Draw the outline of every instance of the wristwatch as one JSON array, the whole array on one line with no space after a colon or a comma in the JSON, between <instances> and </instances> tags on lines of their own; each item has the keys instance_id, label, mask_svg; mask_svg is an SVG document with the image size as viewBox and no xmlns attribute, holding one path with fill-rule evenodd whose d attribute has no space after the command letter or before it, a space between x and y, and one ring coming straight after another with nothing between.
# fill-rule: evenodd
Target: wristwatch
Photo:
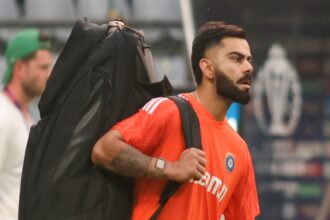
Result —
<instances>
[{"instance_id":1,"label":"wristwatch","mask_svg":"<svg viewBox=\"0 0 330 220\"><path fill-rule=\"evenodd\" d=\"M155 167L158 175L163 175L164 173L165 166L166 162L166 160L160 157L157 157L156 160Z\"/></svg>"}]
</instances>

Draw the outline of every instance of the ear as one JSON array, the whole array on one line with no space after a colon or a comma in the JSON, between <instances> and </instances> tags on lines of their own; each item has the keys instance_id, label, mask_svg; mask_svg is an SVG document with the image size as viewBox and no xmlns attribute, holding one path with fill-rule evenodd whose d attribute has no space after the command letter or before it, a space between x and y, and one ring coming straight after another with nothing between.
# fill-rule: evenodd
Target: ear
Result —
<instances>
[{"instance_id":1,"label":"ear","mask_svg":"<svg viewBox=\"0 0 330 220\"><path fill-rule=\"evenodd\" d=\"M199 66L203 74L207 79L212 80L214 77L214 68L212 63L209 59L203 58L199 61Z\"/></svg>"},{"instance_id":2,"label":"ear","mask_svg":"<svg viewBox=\"0 0 330 220\"><path fill-rule=\"evenodd\" d=\"M21 60L17 60L14 65L13 68L13 73L12 77L15 78L13 77L17 78L21 78L20 79L25 76L25 70L26 66L25 62Z\"/></svg>"}]
</instances>

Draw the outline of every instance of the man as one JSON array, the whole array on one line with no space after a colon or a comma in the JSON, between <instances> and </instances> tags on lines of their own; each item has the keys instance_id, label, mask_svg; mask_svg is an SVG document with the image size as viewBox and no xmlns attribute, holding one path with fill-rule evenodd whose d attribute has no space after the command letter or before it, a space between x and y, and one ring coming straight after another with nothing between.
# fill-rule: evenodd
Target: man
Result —
<instances>
[{"instance_id":1,"label":"man","mask_svg":"<svg viewBox=\"0 0 330 220\"><path fill-rule=\"evenodd\" d=\"M259 208L252 162L246 143L241 138L229 125L225 118L227 110L233 101L245 104L250 100L250 91L253 68L251 62L252 58L244 29L237 26L228 25L223 22L209 22L200 28L194 40L193 45L191 60L197 87L196 91L179 95L190 102L198 116L200 122L203 151L192 149L185 150L183 134L181 129L178 109L172 101L166 98L156 98L147 103L139 112L116 125L95 144L92 154L92 159L95 164L118 174L134 177L138 177L135 188L135 200L132 219L137 220L149 219L159 206L158 202L164 186L169 179L186 183L169 199L159 216L159 220L171 220L175 219L186 220L212 220L216 219L237 220L253 220L259 213Z\"/></svg>"},{"instance_id":2,"label":"man","mask_svg":"<svg viewBox=\"0 0 330 220\"><path fill-rule=\"evenodd\" d=\"M18 218L18 207L21 173L23 164L25 149L30 126L32 125L33 121L29 111L29 105L33 98L40 96L44 89L51 70L53 58L50 51L50 47L48 38L37 30L33 29L27 29L18 33L9 40L5 53L7 64L7 68L3 78L4 89L0 94L0 219L4 219L9 220Z\"/></svg>"}]
</instances>

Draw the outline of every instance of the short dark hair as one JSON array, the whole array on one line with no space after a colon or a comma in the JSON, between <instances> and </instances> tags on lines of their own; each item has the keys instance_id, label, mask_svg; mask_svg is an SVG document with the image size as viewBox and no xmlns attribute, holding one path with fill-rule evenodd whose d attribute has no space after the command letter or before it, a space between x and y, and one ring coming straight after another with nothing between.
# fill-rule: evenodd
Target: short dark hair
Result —
<instances>
[{"instance_id":1,"label":"short dark hair","mask_svg":"<svg viewBox=\"0 0 330 220\"><path fill-rule=\"evenodd\" d=\"M204 57L206 50L218 44L223 38L228 37L235 37L239 38L246 39L246 33L244 29L238 26L226 24L224 21L210 21L203 25L198 31L193 41L191 60L192 69L194 74L197 85L201 84L202 78L202 74L201 70L199 66L199 61Z\"/></svg>"}]
</instances>

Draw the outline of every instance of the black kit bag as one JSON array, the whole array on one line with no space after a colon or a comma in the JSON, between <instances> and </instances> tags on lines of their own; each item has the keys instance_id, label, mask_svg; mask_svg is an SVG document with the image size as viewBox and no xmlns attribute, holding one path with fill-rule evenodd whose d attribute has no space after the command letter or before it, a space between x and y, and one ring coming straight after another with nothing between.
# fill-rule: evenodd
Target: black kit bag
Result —
<instances>
[{"instance_id":1,"label":"black kit bag","mask_svg":"<svg viewBox=\"0 0 330 220\"><path fill-rule=\"evenodd\" d=\"M91 159L91 151L95 142L117 122L133 114L149 100L154 97L170 95L172 88L166 77L161 81L152 84L150 79L153 75L150 60L146 58L150 55L150 48L145 44L143 36L140 32L126 26L122 23L114 21L101 25L94 24L84 19L79 19L74 26L67 42L55 64L39 104L41 120L31 129L25 155L21 184L19 215L19 220L96 220L107 219L122 220L129 219L132 200L133 179L119 176L103 170L92 164Z\"/></svg>"},{"instance_id":2,"label":"black kit bag","mask_svg":"<svg viewBox=\"0 0 330 220\"><path fill-rule=\"evenodd\" d=\"M19 220L129 220L131 215L133 184L133 179L117 175L93 165L90 158L92 148L95 142L117 122L133 114L148 101L153 97L166 96L172 93L172 88L166 77L160 82L150 83L155 77L150 49L145 43L143 36L140 32L130 28L119 22L112 22L98 26L81 18L75 24L68 40L55 65L39 104L41 120L31 129L25 155L22 177L19 208ZM176 103L180 111L181 121L186 142L186 146L201 148L199 122L191 106L184 100L178 97L171 96L170 98ZM160 206L150 219L155 220L161 212L165 204L182 184L170 180L159 199Z\"/></svg>"}]
</instances>

